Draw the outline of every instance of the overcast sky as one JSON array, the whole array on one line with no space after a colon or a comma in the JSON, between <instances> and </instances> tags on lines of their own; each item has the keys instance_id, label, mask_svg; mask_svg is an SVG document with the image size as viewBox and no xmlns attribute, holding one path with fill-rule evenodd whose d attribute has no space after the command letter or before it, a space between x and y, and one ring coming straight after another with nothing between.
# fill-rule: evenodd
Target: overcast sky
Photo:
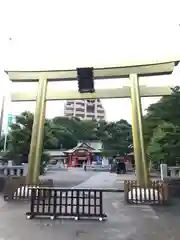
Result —
<instances>
[{"instance_id":1,"label":"overcast sky","mask_svg":"<svg viewBox=\"0 0 180 240\"><path fill-rule=\"evenodd\" d=\"M129 1L119 0L60 0L0 0L0 7L1 11L0 18L1 29L0 48L0 71L1 83L0 94L8 92L10 87L7 81L7 76L3 73L3 69L20 70L27 69L31 70L42 69L69 69L84 66L102 67L107 66L116 66L123 63L128 65L130 62L159 60L180 56L180 26L179 1L171 0L162 1L152 0L133 0ZM101 101L106 111L107 120L117 120L123 118L131 121L130 99L110 99ZM149 79L141 80L141 84L160 85L177 85L180 75L178 70L172 77L168 78L162 77L149 80ZM47 116L52 117L63 114L64 102L47 102ZM7 111L13 114L17 114L25 110L34 111L34 103L29 103L11 103ZM97 88L114 88L128 83L121 79L117 79L113 81L107 79L106 83L95 83ZM56 83L54 87L58 88L62 91L66 89L77 89L77 84L73 83L68 86L65 84ZM143 109L146 109L151 102L156 102L159 98L147 98L142 101ZM25 89L35 88L34 84L28 85L21 84L12 87L22 91Z\"/></svg>"}]
</instances>

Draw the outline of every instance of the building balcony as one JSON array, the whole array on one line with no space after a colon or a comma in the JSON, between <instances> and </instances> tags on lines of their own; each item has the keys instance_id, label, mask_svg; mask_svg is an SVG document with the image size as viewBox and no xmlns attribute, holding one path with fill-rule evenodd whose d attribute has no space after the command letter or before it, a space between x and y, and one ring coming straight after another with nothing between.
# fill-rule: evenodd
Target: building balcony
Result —
<instances>
[{"instance_id":1,"label":"building balcony","mask_svg":"<svg viewBox=\"0 0 180 240\"><path fill-rule=\"evenodd\" d=\"M83 108L78 108L80 107L76 108L75 109L76 112L81 112L81 113L85 111L85 109Z\"/></svg>"},{"instance_id":2,"label":"building balcony","mask_svg":"<svg viewBox=\"0 0 180 240\"><path fill-rule=\"evenodd\" d=\"M85 103L83 102L76 102L75 106L78 107L76 106L80 107L84 107L85 105Z\"/></svg>"},{"instance_id":3,"label":"building balcony","mask_svg":"<svg viewBox=\"0 0 180 240\"><path fill-rule=\"evenodd\" d=\"M100 114L102 115L98 114L97 113L97 117L100 118L105 117L105 114Z\"/></svg>"},{"instance_id":4,"label":"building balcony","mask_svg":"<svg viewBox=\"0 0 180 240\"><path fill-rule=\"evenodd\" d=\"M73 112L74 107L70 106L65 106L65 110L72 110Z\"/></svg>"},{"instance_id":5,"label":"building balcony","mask_svg":"<svg viewBox=\"0 0 180 240\"><path fill-rule=\"evenodd\" d=\"M101 106L97 106L97 109L99 110L103 110L105 109Z\"/></svg>"},{"instance_id":6,"label":"building balcony","mask_svg":"<svg viewBox=\"0 0 180 240\"><path fill-rule=\"evenodd\" d=\"M79 109L81 112L83 110L84 112L85 107L84 106L76 105L75 109Z\"/></svg>"},{"instance_id":7,"label":"building balcony","mask_svg":"<svg viewBox=\"0 0 180 240\"><path fill-rule=\"evenodd\" d=\"M65 110L64 112L65 116L67 114L73 114L73 111L67 110Z\"/></svg>"},{"instance_id":8,"label":"building balcony","mask_svg":"<svg viewBox=\"0 0 180 240\"><path fill-rule=\"evenodd\" d=\"M86 114L92 116L96 115L95 112L86 112Z\"/></svg>"},{"instance_id":9,"label":"building balcony","mask_svg":"<svg viewBox=\"0 0 180 240\"><path fill-rule=\"evenodd\" d=\"M102 109L97 109L96 112L99 113L103 113L106 112Z\"/></svg>"}]
</instances>

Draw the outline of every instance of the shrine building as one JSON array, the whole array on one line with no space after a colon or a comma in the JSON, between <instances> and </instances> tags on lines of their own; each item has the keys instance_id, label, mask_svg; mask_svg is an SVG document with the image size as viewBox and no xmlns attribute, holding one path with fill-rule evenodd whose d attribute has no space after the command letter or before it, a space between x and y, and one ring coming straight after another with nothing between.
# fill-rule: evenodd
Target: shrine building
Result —
<instances>
[{"instance_id":1,"label":"shrine building","mask_svg":"<svg viewBox=\"0 0 180 240\"><path fill-rule=\"evenodd\" d=\"M102 156L103 145L101 141L79 141L76 147L63 152L67 155L67 166L70 167L82 167L84 163L85 164L90 165L94 162L97 164L101 164L102 160L101 154Z\"/></svg>"}]
</instances>

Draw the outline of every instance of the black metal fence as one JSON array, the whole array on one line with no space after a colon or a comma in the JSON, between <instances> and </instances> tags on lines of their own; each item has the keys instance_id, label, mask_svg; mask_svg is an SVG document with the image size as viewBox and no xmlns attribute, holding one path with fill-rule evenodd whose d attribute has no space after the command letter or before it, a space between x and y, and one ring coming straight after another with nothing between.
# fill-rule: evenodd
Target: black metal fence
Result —
<instances>
[{"instance_id":1,"label":"black metal fence","mask_svg":"<svg viewBox=\"0 0 180 240\"><path fill-rule=\"evenodd\" d=\"M124 183L125 201L130 204L139 204L158 205L163 205L167 203L168 203L168 185L163 183L159 181L152 181L150 182L148 187L146 188L141 187L137 182L138 181L127 181L127 179Z\"/></svg>"},{"instance_id":2,"label":"black metal fence","mask_svg":"<svg viewBox=\"0 0 180 240\"><path fill-rule=\"evenodd\" d=\"M75 221L81 218L97 218L101 221L107 216L103 212L103 190L94 189L73 189L39 188L32 188L31 197L30 212L26 212L27 219L29 219L40 216L49 217L53 220L59 217L74 217Z\"/></svg>"}]
</instances>

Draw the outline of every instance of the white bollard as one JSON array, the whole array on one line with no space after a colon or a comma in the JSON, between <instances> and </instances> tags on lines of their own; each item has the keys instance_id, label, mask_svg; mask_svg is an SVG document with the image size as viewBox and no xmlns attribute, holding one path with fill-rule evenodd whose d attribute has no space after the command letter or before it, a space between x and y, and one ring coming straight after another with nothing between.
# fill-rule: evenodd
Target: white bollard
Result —
<instances>
[{"instance_id":1,"label":"white bollard","mask_svg":"<svg viewBox=\"0 0 180 240\"><path fill-rule=\"evenodd\" d=\"M14 176L14 168L9 168L10 170L10 176Z\"/></svg>"},{"instance_id":2,"label":"white bollard","mask_svg":"<svg viewBox=\"0 0 180 240\"><path fill-rule=\"evenodd\" d=\"M20 174L21 169L19 168L17 168L17 175L19 178Z\"/></svg>"},{"instance_id":3,"label":"white bollard","mask_svg":"<svg viewBox=\"0 0 180 240\"><path fill-rule=\"evenodd\" d=\"M161 164L160 167L161 179L163 182L166 177L167 179L168 173L168 169L167 164Z\"/></svg>"},{"instance_id":4,"label":"white bollard","mask_svg":"<svg viewBox=\"0 0 180 240\"><path fill-rule=\"evenodd\" d=\"M8 176L8 169L6 168L4 168L4 175L7 176Z\"/></svg>"},{"instance_id":5,"label":"white bollard","mask_svg":"<svg viewBox=\"0 0 180 240\"><path fill-rule=\"evenodd\" d=\"M13 161L12 160L8 160L8 167L12 167L13 165Z\"/></svg>"},{"instance_id":6,"label":"white bollard","mask_svg":"<svg viewBox=\"0 0 180 240\"><path fill-rule=\"evenodd\" d=\"M28 172L28 165L29 164L25 163L23 165L23 176L27 176Z\"/></svg>"}]
</instances>

